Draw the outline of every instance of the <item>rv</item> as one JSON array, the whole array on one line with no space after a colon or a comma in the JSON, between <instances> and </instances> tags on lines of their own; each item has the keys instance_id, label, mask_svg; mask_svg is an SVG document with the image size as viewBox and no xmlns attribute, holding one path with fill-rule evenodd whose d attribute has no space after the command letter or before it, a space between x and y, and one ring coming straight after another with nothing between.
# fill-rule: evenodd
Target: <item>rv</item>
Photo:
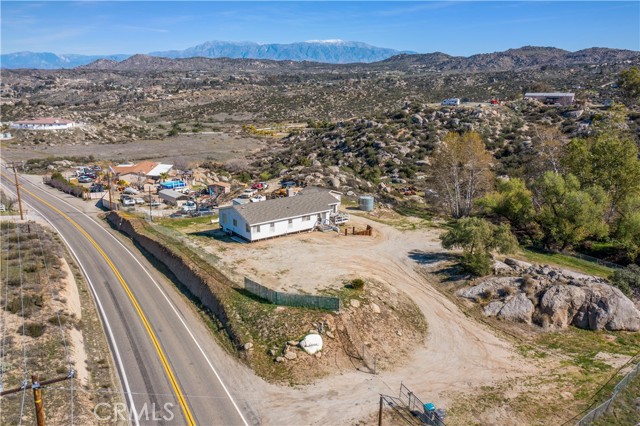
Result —
<instances>
[{"instance_id":1,"label":"rv","mask_svg":"<svg viewBox=\"0 0 640 426\"><path fill-rule=\"evenodd\" d=\"M441 104L444 105L456 105L454 106L460 105L460 99L458 98L451 98L443 100Z\"/></svg>"}]
</instances>

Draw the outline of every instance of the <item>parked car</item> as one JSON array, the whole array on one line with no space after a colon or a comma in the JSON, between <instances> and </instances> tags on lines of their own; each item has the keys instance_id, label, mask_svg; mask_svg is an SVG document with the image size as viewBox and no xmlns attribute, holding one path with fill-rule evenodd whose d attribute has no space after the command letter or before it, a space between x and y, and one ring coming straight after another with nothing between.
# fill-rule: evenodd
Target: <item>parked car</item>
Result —
<instances>
[{"instance_id":1,"label":"parked car","mask_svg":"<svg viewBox=\"0 0 640 426\"><path fill-rule=\"evenodd\" d=\"M193 201L188 201L182 206L182 210L185 212L196 211L197 207L195 202Z\"/></svg>"},{"instance_id":2,"label":"parked car","mask_svg":"<svg viewBox=\"0 0 640 426\"><path fill-rule=\"evenodd\" d=\"M296 186L296 183L292 181L283 181L285 182L281 182L281 188L291 188Z\"/></svg>"},{"instance_id":3,"label":"parked car","mask_svg":"<svg viewBox=\"0 0 640 426\"><path fill-rule=\"evenodd\" d=\"M124 189L123 193L126 194L130 194L134 195L139 193L139 191L132 187L128 187Z\"/></svg>"},{"instance_id":4,"label":"parked car","mask_svg":"<svg viewBox=\"0 0 640 426\"><path fill-rule=\"evenodd\" d=\"M153 201L148 204L152 207L157 207L161 206L161 203L157 201Z\"/></svg>"},{"instance_id":5,"label":"parked car","mask_svg":"<svg viewBox=\"0 0 640 426\"><path fill-rule=\"evenodd\" d=\"M135 205L136 204L145 204L145 201L143 199L139 198L134 198Z\"/></svg>"},{"instance_id":6,"label":"parked car","mask_svg":"<svg viewBox=\"0 0 640 426\"><path fill-rule=\"evenodd\" d=\"M122 204L125 206L135 206L136 203L135 203L134 199L126 197L128 198L122 198Z\"/></svg>"},{"instance_id":7,"label":"parked car","mask_svg":"<svg viewBox=\"0 0 640 426\"><path fill-rule=\"evenodd\" d=\"M93 182L93 178L89 177L90 176L83 175L78 178L78 182L81 183L89 183Z\"/></svg>"}]
</instances>

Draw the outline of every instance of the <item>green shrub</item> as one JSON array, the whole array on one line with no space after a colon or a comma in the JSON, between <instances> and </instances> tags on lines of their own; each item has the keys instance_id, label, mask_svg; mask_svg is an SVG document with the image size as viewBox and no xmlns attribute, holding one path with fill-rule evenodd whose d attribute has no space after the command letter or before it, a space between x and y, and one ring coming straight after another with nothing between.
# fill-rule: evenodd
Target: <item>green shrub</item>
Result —
<instances>
[{"instance_id":1,"label":"green shrub","mask_svg":"<svg viewBox=\"0 0 640 426\"><path fill-rule=\"evenodd\" d=\"M610 278L611 283L627 295L630 295L634 292L640 292L640 266L633 264L623 269L616 270Z\"/></svg>"},{"instance_id":2,"label":"green shrub","mask_svg":"<svg viewBox=\"0 0 640 426\"><path fill-rule=\"evenodd\" d=\"M478 276L485 276L491 274L492 262L492 258L490 254L482 252L475 252L477 253L469 254L465 255L462 262L462 266L465 271L473 275Z\"/></svg>"},{"instance_id":3,"label":"green shrub","mask_svg":"<svg viewBox=\"0 0 640 426\"><path fill-rule=\"evenodd\" d=\"M35 338L42 336L44 333L45 327L43 324L37 323L26 323L25 326L25 334L28 336ZM19 327L18 332L18 333L22 333L22 327Z\"/></svg>"},{"instance_id":4,"label":"green shrub","mask_svg":"<svg viewBox=\"0 0 640 426\"><path fill-rule=\"evenodd\" d=\"M356 290L360 290L364 289L365 283L365 281L359 278L357 278L350 281L351 288L352 288Z\"/></svg>"}]
</instances>

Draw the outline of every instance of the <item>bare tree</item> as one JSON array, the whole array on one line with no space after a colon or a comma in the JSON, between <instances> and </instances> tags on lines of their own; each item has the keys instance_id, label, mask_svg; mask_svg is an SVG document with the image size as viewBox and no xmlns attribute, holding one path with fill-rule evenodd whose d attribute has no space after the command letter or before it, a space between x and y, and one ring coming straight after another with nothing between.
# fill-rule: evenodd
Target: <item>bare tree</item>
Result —
<instances>
[{"instance_id":1,"label":"bare tree","mask_svg":"<svg viewBox=\"0 0 640 426\"><path fill-rule=\"evenodd\" d=\"M431 180L445 209L455 218L467 216L471 213L475 200L485 194L490 188L494 174L491 170L492 157L485 147L481 136L475 132L469 132L462 135L451 132L445 138L442 144L437 148L432 161L432 175Z\"/></svg>"},{"instance_id":2,"label":"bare tree","mask_svg":"<svg viewBox=\"0 0 640 426\"><path fill-rule=\"evenodd\" d=\"M534 177L539 177L547 171L551 171L557 174L561 172L561 159L564 150L564 146L562 134L558 128L552 127L541 127L539 126L534 128L535 135L534 144L534 148L536 155L531 168L536 176Z\"/></svg>"}]
</instances>

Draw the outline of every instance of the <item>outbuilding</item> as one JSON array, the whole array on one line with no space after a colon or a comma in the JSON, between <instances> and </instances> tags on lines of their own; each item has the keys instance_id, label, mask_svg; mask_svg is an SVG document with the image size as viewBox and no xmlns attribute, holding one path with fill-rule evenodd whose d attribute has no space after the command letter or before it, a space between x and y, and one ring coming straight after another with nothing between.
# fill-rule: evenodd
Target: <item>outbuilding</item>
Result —
<instances>
[{"instance_id":1,"label":"outbuilding","mask_svg":"<svg viewBox=\"0 0 640 426\"><path fill-rule=\"evenodd\" d=\"M526 100L534 100L550 105L560 105L564 106L573 104L575 99L575 94L573 93L549 92L551 93L525 93L524 98Z\"/></svg>"},{"instance_id":2,"label":"outbuilding","mask_svg":"<svg viewBox=\"0 0 640 426\"><path fill-rule=\"evenodd\" d=\"M76 123L70 120L60 118L52 117L45 118L41 118L37 119L29 120L18 121L11 123L10 127L13 129L40 130L60 130L69 129L75 127Z\"/></svg>"},{"instance_id":3,"label":"outbuilding","mask_svg":"<svg viewBox=\"0 0 640 426\"><path fill-rule=\"evenodd\" d=\"M220 208L219 213L219 219L220 225L225 232L236 235L248 241L253 241L280 236L288 234L313 230L316 226L329 223L331 217L337 215L340 201L328 191L319 191L305 194L301 194L291 197L273 199L260 202L229 206Z\"/></svg>"},{"instance_id":4,"label":"outbuilding","mask_svg":"<svg viewBox=\"0 0 640 426\"><path fill-rule=\"evenodd\" d=\"M160 190L158 194L160 199L167 203L167 204L180 207L184 204L189 200L188 196L182 193L169 189Z\"/></svg>"},{"instance_id":5,"label":"outbuilding","mask_svg":"<svg viewBox=\"0 0 640 426\"><path fill-rule=\"evenodd\" d=\"M211 195L228 194L231 190L231 186L229 183L225 182L215 182L207 186L210 194Z\"/></svg>"}]
</instances>

